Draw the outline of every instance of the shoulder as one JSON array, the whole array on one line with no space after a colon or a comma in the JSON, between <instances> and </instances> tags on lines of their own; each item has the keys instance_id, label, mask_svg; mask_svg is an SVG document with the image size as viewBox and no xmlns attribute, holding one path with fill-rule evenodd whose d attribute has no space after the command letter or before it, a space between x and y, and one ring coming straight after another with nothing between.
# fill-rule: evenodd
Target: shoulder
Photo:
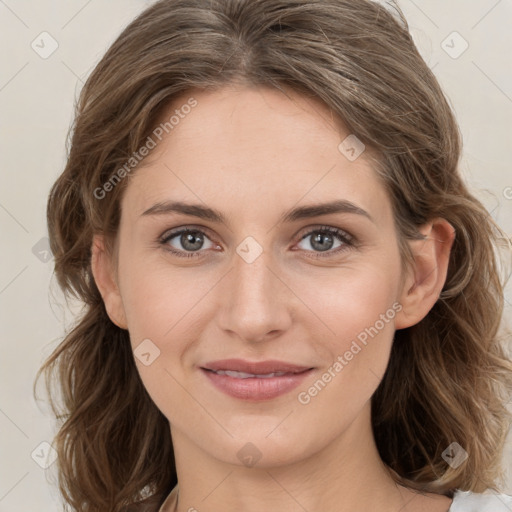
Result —
<instances>
[{"instance_id":1,"label":"shoulder","mask_svg":"<svg viewBox=\"0 0 512 512\"><path fill-rule=\"evenodd\" d=\"M176 510L179 487L177 483L157 512L173 512Z\"/></svg>"},{"instance_id":2,"label":"shoulder","mask_svg":"<svg viewBox=\"0 0 512 512\"><path fill-rule=\"evenodd\" d=\"M470 491L465 491L457 490L454 495L452 504L448 512L510 512L512 509L512 496L505 494L501 494L488 491L484 493L474 493Z\"/></svg>"}]
</instances>

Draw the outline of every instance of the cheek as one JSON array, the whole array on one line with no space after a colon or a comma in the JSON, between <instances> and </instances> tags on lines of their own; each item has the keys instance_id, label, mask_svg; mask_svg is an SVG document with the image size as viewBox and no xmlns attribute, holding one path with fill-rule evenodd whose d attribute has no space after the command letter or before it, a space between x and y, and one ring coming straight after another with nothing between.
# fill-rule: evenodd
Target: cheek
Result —
<instances>
[{"instance_id":1,"label":"cheek","mask_svg":"<svg viewBox=\"0 0 512 512\"><path fill-rule=\"evenodd\" d=\"M323 277L318 278L304 277L300 287L295 288L301 290L300 296L305 304L310 305L311 309L329 330L333 338L342 346L344 342L355 337L366 329L374 325L387 311L391 309L387 317L394 319L396 307L392 309L398 297L398 290L399 270L397 265L391 264L386 266L381 263L362 264L356 268L330 269L330 273L325 273Z\"/></svg>"},{"instance_id":2,"label":"cheek","mask_svg":"<svg viewBox=\"0 0 512 512\"><path fill-rule=\"evenodd\" d=\"M201 309L201 298L205 296L211 288L205 280L190 280L183 269L179 270L157 265L145 266L140 261L138 265L134 263L125 266L125 278L122 288L123 302L126 314L130 339L138 372L145 388L153 401L166 417L171 418L179 417L182 409L195 411L193 402L182 386L186 379L183 357L195 340L199 339L200 332L191 330L191 322Z\"/></svg>"},{"instance_id":3,"label":"cheek","mask_svg":"<svg viewBox=\"0 0 512 512\"><path fill-rule=\"evenodd\" d=\"M134 342L138 338L150 338L161 339L171 337L173 330L179 329L182 322L187 322L191 314L196 310L201 308L201 302L213 287L215 283L215 276L200 272L192 269L178 268L172 268L170 264L149 264L140 259L138 264L134 261L125 265L121 291L130 334L134 336Z\"/></svg>"},{"instance_id":4,"label":"cheek","mask_svg":"<svg viewBox=\"0 0 512 512\"><path fill-rule=\"evenodd\" d=\"M370 398L380 381L388 363L394 332L394 320L401 307L398 301L398 288L399 270L398 265L392 264L381 266L381 264L372 264L356 269L345 269L334 278L318 279L315 287L305 287L301 297L306 304L311 304L316 315L314 320L310 320L310 331L316 323L315 337L320 358L326 364L320 377L330 390L324 393L322 383L316 384L311 396L316 392L325 396L318 402L343 400L346 404L352 403L352 398L358 396L364 401Z\"/></svg>"},{"instance_id":5,"label":"cheek","mask_svg":"<svg viewBox=\"0 0 512 512\"><path fill-rule=\"evenodd\" d=\"M321 352L321 359L325 364L314 377L298 390L297 398L298 406L308 424L315 418L323 418L326 426L326 436L335 436L341 428L357 416L374 393L382 379L389 361L394 332L394 319L401 306L397 301L392 279L389 274L385 280L380 273L373 274L369 272L366 279L345 279L343 290L333 285L322 289L322 301L317 301L319 315L333 333L325 335L326 329L322 329L323 337L318 330L316 339L322 341L316 345ZM292 433L283 431L283 438ZM377 274L382 277L376 280Z\"/></svg>"}]
</instances>

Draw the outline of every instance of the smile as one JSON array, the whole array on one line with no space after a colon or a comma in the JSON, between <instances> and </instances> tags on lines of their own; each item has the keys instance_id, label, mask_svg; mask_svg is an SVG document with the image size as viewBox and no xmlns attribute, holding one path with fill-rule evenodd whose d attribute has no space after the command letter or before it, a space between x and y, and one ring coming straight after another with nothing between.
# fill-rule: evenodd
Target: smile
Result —
<instances>
[{"instance_id":1,"label":"smile","mask_svg":"<svg viewBox=\"0 0 512 512\"><path fill-rule=\"evenodd\" d=\"M307 369L303 371L294 373L290 372L276 372L265 374L253 374L244 372L227 370L212 370L201 368L202 373L207 377L209 382L217 389L230 396L239 399L250 401L260 401L269 400L285 394L289 392L301 384L302 381L314 371L314 369Z\"/></svg>"}]
</instances>

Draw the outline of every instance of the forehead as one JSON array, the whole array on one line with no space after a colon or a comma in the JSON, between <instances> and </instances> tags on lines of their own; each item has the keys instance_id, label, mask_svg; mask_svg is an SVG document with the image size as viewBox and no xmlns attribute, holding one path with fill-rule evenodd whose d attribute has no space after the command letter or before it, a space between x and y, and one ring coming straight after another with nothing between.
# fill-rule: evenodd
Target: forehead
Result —
<instances>
[{"instance_id":1,"label":"forehead","mask_svg":"<svg viewBox=\"0 0 512 512\"><path fill-rule=\"evenodd\" d=\"M171 199L206 203L220 210L245 210L259 208L261 212L299 202L306 203L344 198L359 202L365 209L373 211L376 218L387 215L389 210L384 189L364 153L352 162L340 149L340 143L352 135L341 120L321 101L288 89L284 93L276 89L265 87L254 88L228 86L216 91L192 90L175 99L162 114L158 124L169 129L157 143L150 155L136 171L123 199L123 210L129 209L137 216L154 203Z\"/></svg>"}]
</instances>

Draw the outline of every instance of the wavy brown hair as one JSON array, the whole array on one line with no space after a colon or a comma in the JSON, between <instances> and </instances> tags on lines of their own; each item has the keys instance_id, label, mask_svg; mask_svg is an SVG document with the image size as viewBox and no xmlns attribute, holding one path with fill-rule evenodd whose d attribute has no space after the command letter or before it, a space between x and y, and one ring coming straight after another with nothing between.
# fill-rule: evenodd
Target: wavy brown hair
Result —
<instances>
[{"instance_id":1,"label":"wavy brown hair","mask_svg":"<svg viewBox=\"0 0 512 512\"><path fill-rule=\"evenodd\" d=\"M147 394L136 368L128 333L110 321L91 271L92 234L103 233L114 243L120 218L120 201L129 179L122 180L101 200L96 193L146 140L172 99L194 89L214 90L231 83L293 89L322 100L375 155L373 164L391 198L404 266L412 262L407 240L419 237L417 227L439 216L449 221L456 231L445 287L429 314L417 325L396 332L388 369L372 399L372 426L380 455L398 482L409 487L452 496L455 489L479 491L497 486L503 472L499 461L511 420L506 408L512 386L512 365L502 340L503 285L497 248L511 245L482 204L469 191L459 172L461 137L452 111L437 80L414 46L403 14L366 0L162 0L149 7L124 30L91 73L80 94L65 168L51 189L46 216L58 283L67 295L84 303L83 313L38 372L35 385L42 373L59 426L55 439L60 492L72 510L92 512L157 509L177 482L169 423ZM470 454L467 460L455 470L446 463L441 454L455 440ZM62 397L59 406L52 385Z\"/></svg>"}]
</instances>

